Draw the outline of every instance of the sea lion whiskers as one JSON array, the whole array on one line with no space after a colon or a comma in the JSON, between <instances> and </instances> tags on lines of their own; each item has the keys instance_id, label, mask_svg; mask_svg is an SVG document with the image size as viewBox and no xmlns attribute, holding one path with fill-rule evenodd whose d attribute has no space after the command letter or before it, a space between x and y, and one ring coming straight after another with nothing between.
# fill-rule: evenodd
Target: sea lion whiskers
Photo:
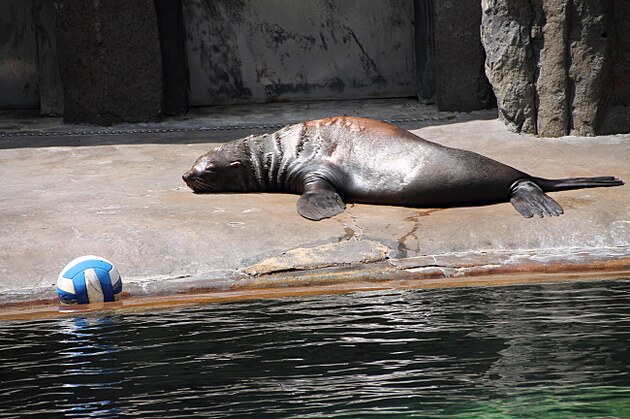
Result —
<instances>
[{"instance_id":1,"label":"sea lion whiskers","mask_svg":"<svg viewBox=\"0 0 630 419\"><path fill-rule=\"evenodd\" d=\"M191 185L193 186L193 190L198 193L205 193L211 192L215 191L211 184L208 183L198 178L191 180Z\"/></svg>"}]
</instances>

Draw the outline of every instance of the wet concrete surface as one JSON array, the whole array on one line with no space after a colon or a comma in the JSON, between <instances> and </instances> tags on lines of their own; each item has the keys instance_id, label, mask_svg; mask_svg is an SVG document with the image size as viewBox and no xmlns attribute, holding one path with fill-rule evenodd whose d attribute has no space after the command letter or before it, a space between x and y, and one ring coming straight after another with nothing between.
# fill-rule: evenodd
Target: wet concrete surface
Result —
<instances>
[{"instance_id":1,"label":"wet concrete surface","mask_svg":"<svg viewBox=\"0 0 630 419\"><path fill-rule=\"evenodd\" d=\"M521 255L520 267L535 264L539 273L557 266L611 267L616 276L630 276L630 186L551 193L566 211L562 217L523 219L509 203L481 207L425 209L349 204L345 213L316 223L298 216L295 206L298 196L278 194L238 194L194 195L180 178L197 157L224 140L248 135L252 129L270 132L276 128L218 129L253 124L268 126L338 114L353 114L396 120L400 125L429 140L475 151L540 177L557 177L612 175L630 180L630 135L544 139L510 133L491 111L467 114L441 113L412 101L376 101L372 103L326 103L232 109L192 112L188 117L159 124L109 127L67 127L59 122L0 115L0 305L55 297L56 276L68 261L85 254L101 255L114 263L122 275L127 296L170 294L189 291L339 283L353 280L395 279L398 272L409 278L467 276L465 271L444 271L457 266L462 254L478 259L478 266L506 265L506 258Z\"/></svg>"}]
</instances>

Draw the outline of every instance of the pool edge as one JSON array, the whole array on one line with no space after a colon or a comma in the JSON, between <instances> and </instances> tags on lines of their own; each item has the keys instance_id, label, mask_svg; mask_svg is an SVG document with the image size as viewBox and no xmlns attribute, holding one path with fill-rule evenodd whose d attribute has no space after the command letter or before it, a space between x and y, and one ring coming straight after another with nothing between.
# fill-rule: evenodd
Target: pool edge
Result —
<instances>
[{"instance_id":1,"label":"pool edge","mask_svg":"<svg viewBox=\"0 0 630 419\"><path fill-rule=\"evenodd\" d=\"M504 252L467 252L398 259L388 259L383 261L334 266L305 270L290 270L261 275L236 274L233 281L219 281L220 286L199 280L147 291L141 284L129 284L121 301L81 306L60 306L55 299L37 299L0 305L0 321L25 320L71 316L93 316L165 309L213 303L271 298L280 298L394 289L413 289L521 285L525 284L595 280L630 280L630 258L622 247L619 252L608 250L595 254L581 250L557 249L545 252L538 251Z\"/></svg>"}]
</instances>

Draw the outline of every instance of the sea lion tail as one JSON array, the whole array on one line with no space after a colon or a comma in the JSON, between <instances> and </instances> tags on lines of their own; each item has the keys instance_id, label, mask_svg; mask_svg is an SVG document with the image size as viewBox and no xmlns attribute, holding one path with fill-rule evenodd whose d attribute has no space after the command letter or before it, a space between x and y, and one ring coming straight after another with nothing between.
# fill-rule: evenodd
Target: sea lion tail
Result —
<instances>
[{"instance_id":1,"label":"sea lion tail","mask_svg":"<svg viewBox=\"0 0 630 419\"><path fill-rule=\"evenodd\" d=\"M600 177L588 177L574 178L554 179L534 178L535 183L545 192L549 192L567 190L586 188L604 187L619 186L625 184L622 180L612 176L602 176Z\"/></svg>"},{"instance_id":2,"label":"sea lion tail","mask_svg":"<svg viewBox=\"0 0 630 419\"><path fill-rule=\"evenodd\" d=\"M563 208L554 200L544 193L549 192L585 188L619 186L625 183L617 177L607 176L605 177L571 178L559 179L552 179L534 178L530 180L521 180L514 183L511 188L510 195L510 201L517 211L522 215L527 218L537 215L542 218L544 215L553 216L558 216L563 214Z\"/></svg>"}]
</instances>

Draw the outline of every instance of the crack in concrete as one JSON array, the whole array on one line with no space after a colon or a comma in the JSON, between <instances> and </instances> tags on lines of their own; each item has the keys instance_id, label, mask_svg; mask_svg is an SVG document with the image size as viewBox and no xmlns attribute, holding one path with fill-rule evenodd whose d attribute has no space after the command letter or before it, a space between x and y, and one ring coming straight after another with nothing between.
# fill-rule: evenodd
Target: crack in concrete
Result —
<instances>
[{"instance_id":1,"label":"crack in concrete","mask_svg":"<svg viewBox=\"0 0 630 419\"><path fill-rule=\"evenodd\" d=\"M355 233L352 238L359 241L363 239L364 232L364 228L360 225L358 221L358 217L352 213L351 209L347 209L347 212L350 217L350 219L352 223L352 227L351 227Z\"/></svg>"},{"instance_id":2,"label":"crack in concrete","mask_svg":"<svg viewBox=\"0 0 630 419\"><path fill-rule=\"evenodd\" d=\"M343 215L335 219L340 223L344 230L344 235L339 237L338 242L354 240L359 241L363 240L364 228L360 225L358 221L358 217L352 213L350 209L354 206L353 205L349 205ZM345 217L349 217L350 221L343 220L342 218L347 218Z\"/></svg>"},{"instance_id":3,"label":"crack in concrete","mask_svg":"<svg viewBox=\"0 0 630 419\"><path fill-rule=\"evenodd\" d=\"M435 208L431 209L422 211L418 211L417 214L407 217L403 220L409 221L414 223L412 229L398 239L398 248L397 246L398 253L397 258L404 258L408 257L409 251L414 250L419 250L420 242L417 232L420 228L420 217L425 217L430 215L433 213L444 210L444 208ZM417 245L416 249L411 249L407 244L408 238L412 238L417 241Z\"/></svg>"},{"instance_id":4,"label":"crack in concrete","mask_svg":"<svg viewBox=\"0 0 630 419\"><path fill-rule=\"evenodd\" d=\"M412 229L398 239L398 248L397 246L398 253L397 257L402 258L408 257L408 254L411 249L407 245L407 240L411 237L415 239L419 242L418 236L416 234L420 226L419 220L420 214L416 215L405 218L405 221L409 221L414 223Z\"/></svg>"}]
</instances>

